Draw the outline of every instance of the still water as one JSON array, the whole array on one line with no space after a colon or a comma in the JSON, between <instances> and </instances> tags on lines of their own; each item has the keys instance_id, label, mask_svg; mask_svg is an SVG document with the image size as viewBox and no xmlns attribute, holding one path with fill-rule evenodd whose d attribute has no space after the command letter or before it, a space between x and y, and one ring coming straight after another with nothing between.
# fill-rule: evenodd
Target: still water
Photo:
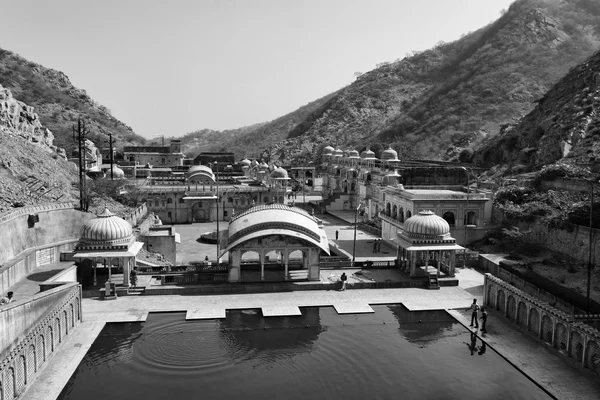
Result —
<instances>
[{"instance_id":1,"label":"still water","mask_svg":"<svg viewBox=\"0 0 600 400\"><path fill-rule=\"evenodd\" d=\"M470 333L443 311L410 312L401 305L374 306L375 314L338 315L332 307L302 309L302 316L262 318L260 310L229 311L225 320L185 321L185 313L151 313L145 323L121 324L108 324L90 349L58 399L65 400L143 399L148 400L171 399L354 399L550 399L548 395L488 347L482 348L478 339L473 342Z\"/></svg>"}]
</instances>

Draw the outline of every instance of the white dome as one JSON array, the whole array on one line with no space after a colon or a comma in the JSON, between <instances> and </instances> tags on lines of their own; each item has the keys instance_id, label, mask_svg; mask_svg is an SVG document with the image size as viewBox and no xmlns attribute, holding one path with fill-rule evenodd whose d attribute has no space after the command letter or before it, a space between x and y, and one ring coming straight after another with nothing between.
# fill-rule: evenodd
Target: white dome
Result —
<instances>
[{"instance_id":1,"label":"white dome","mask_svg":"<svg viewBox=\"0 0 600 400\"><path fill-rule=\"evenodd\" d=\"M107 208L95 218L88 221L82 228L80 242L89 245L97 245L101 246L120 245L129 243L133 237L132 227L130 223L112 213Z\"/></svg>"},{"instance_id":2,"label":"white dome","mask_svg":"<svg viewBox=\"0 0 600 400\"><path fill-rule=\"evenodd\" d=\"M434 239L448 237L450 234L450 227L447 221L436 215L431 211L420 211L419 213L407 219L404 223L404 232L410 237L422 237Z\"/></svg>"}]
</instances>

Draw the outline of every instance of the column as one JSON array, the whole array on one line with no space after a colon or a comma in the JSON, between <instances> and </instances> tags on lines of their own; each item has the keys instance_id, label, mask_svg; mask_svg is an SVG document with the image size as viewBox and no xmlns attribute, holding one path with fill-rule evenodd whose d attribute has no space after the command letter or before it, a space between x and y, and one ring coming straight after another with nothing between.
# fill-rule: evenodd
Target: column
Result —
<instances>
[{"instance_id":1,"label":"column","mask_svg":"<svg viewBox=\"0 0 600 400\"><path fill-rule=\"evenodd\" d=\"M286 249L284 251L284 280L288 280L288 271L289 255L289 251L290 250Z\"/></svg>"},{"instance_id":2,"label":"column","mask_svg":"<svg viewBox=\"0 0 600 400\"><path fill-rule=\"evenodd\" d=\"M93 271L93 286L96 286L97 284L97 276L96 272L97 266L97 260L98 259L94 258Z\"/></svg>"},{"instance_id":3,"label":"column","mask_svg":"<svg viewBox=\"0 0 600 400\"><path fill-rule=\"evenodd\" d=\"M261 249L260 254L261 273L261 281L264 281L264 257L265 259L264 249Z\"/></svg>"},{"instance_id":4,"label":"column","mask_svg":"<svg viewBox=\"0 0 600 400\"><path fill-rule=\"evenodd\" d=\"M440 277L440 270L442 265L442 261L441 250L438 250L437 253L437 274L438 280Z\"/></svg>"},{"instance_id":5,"label":"column","mask_svg":"<svg viewBox=\"0 0 600 400\"><path fill-rule=\"evenodd\" d=\"M108 280L112 282L112 266L111 261L112 263L112 259L110 256L108 259L108 268L109 276Z\"/></svg>"},{"instance_id":6,"label":"column","mask_svg":"<svg viewBox=\"0 0 600 400\"><path fill-rule=\"evenodd\" d=\"M456 252L456 250L452 250L450 261L450 266L451 276L454 277L455 275Z\"/></svg>"},{"instance_id":7,"label":"column","mask_svg":"<svg viewBox=\"0 0 600 400\"><path fill-rule=\"evenodd\" d=\"M129 279L129 275L131 271L131 263L133 258L132 257L128 257L126 258L122 258L121 261L123 264L123 284L128 287L130 282Z\"/></svg>"}]
</instances>

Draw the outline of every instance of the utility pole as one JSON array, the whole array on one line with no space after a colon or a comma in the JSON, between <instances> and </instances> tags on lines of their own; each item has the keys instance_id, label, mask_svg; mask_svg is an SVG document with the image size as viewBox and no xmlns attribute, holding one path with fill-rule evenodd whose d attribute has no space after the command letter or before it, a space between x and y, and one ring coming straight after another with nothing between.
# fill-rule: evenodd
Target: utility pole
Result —
<instances>
[{"instance_id":1,"label":"utility pole","mask_svg":"<svg viewBox=\"0 0 600 400\"><path fill-rule=\"evenodd\" d=\"M109 142L110 160L110 165L111 181L115 180L114 179L114 177L113 170L114 160L113 143L112 132L109 132L108 134L109 138Z\"/></svg>"},{"instance_id":2,"label":"utility pole","mask_svg":"<svg viewBox=\"0 0 600 400\"><path fill-rule=\"evenodd\" d=\"M80 202L80 211L86 211L84 205L85 180L86 150L85 141L87 136L89 132L85 126L85 122L80 119L78 120L77 131L74 125L72 126L73 136L73 141L77 140L79 153L79 180Z\"/></svg>"}]
</instances>

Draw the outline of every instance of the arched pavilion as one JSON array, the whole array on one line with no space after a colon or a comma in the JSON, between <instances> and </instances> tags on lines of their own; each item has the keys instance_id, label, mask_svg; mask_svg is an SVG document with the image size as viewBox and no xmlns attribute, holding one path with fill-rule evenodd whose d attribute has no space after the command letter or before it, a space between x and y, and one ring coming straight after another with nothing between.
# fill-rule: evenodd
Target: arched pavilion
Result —
<instances>
[{"instance_id":1,"label":"arched pavilion","mask_svg":"<svg viewBox=\"0 0 600 400\"><path fill-rule=\"evenodd\" d=\"M110 266L123 267L123 285L129 286L129 273L135 265L135 259L143 244L142 242L137 242L130 223L112 213L106 208L103 212L87 222L82 228L80 239L76 247L73 257L78 263L84 285L87 277L92 277L94 286L97 285L96 271L98 263ZM109 281L111 277L111 268L109 268Z\"/></svg>"},{"instance_id":2,"label":"arched pavilion","mask_svg":"<svg viewBox=\"0 0 600 400\"><path fill-rule=\"evenodd\" d=\"M280 280L287 280L291 278L290 270L294 269L294 276L304 276L310 280L319 280L319 266L320 256L322 252L329 254L328 240L321 222L313 216L301 209L280 204L258 205L234 216L229 223L227 240L228 242L222 253L229 252L229 282L240 282L244 266L256 265L256 261L244 262L244 254L253 252L260 267L260 280L265 281L265 267L275 270L277 281L281 270ZM301 257L298 262L292 261L292 253Z\"/></svg>"},{"instance_id":3,"label":"arched pavilion","mask_svg":"<svg viewBox=\"0 0 600 400\"><path fill-rule=\"evenodd\" d=\"M408 272L410 277L422 276L434 272L440 277L440 271L449 276L455 276L455 256L457 250L464 250L462 246L456 244L456 240L450 236L450 227L447 221L430 211L421 211L404 221L404 229L397 234L396 242L398 243L398 257L401 268Z\"/></svg>"}]
</instances>

